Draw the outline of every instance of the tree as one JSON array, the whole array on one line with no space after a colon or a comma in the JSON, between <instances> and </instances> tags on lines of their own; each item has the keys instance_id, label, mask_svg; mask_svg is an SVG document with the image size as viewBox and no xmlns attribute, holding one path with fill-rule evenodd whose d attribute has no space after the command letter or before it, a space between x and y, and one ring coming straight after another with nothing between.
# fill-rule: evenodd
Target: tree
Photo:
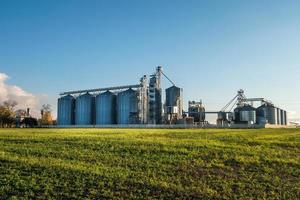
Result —
<instances>
[{"instance_id":1,"label":"tree","mask_svg":"<svg viewBox=\"0 0 300 200\"><path fill-rule=\"evenodd\" d=\"M45 104L42 106L41 113L41 125L53 125L52 112L51 114L52 109L51 111L51 105L47 104Z\"/></svg>"},{"instance_id":2,"label":"tree","mask_svg":"<svg viewBox=\"0 0 300 200\"><path fill-rule=\"evenodd\" d=\"M26 110L24 109L19 109L15 111L16 116L21 118L25 118L25 117L27 114Z\"/></svg>"},{"instance_id":3,"label":"tree","mask_svg":"<svg viewBox=\"0 0 300 200\"><path fill-rule=\"evenodd\" d=\"M22 118L23 120L26 116L28 117L30 116L27 116L27 111L23 109L19 109L15 111L16 119L16 127L21 127L22 123Z\"/></svg>"},{"instance_id":4,"label":"tree","mask_svg":"<svg viewBox=\"0 0 300 200\"><path fill-rule=\"evenodd\" d=\"M16 116L14 112L14 108L17 104L17 102L16 101L8 100L9 101L4 101L2 105L0 105L0 123L1 127L12 127L12 126L15 122L15 116Z\"/></svg>"}]
</instances>

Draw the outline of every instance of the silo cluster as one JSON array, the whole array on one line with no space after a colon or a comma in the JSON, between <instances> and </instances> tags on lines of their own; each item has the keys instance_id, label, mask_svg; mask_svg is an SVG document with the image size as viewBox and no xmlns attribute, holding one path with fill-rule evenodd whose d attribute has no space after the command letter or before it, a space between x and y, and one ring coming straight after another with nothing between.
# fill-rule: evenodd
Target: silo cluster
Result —
<instances>
[{"instance_id":1,"label":"silo cluster","mask_svg":"<svg viewBox=\"0 0 300 200\"><path fill-rule=\"evenodd\" d=\"M110 91L103 92L95 95L88 93L83 94L76 97L69 95L59 98L58 103L58 125L94 125L117 124L136 124L140 123L139 106L138 95L138 91L130 88L128 90L122 91L116 94Z\"/></svg>"},{"instance_id":2,"label":"silo cluster","mask_svg":"<svg viewBox=\"0 0 300 200\"><path fill-rule=\"evenodd\" d=\"M244 93L243 89L238 90L237 95L231 100L221 109L217 111L206 111L201 102L189 101L187 112L183 110L183 89L176 86L164 73L159 65L148 81L146 74L141 78L139 84L114 87L84 90L72 91L60 93L61 97L58 100L58 114L57 121L58 125L99 125L122 124L190 124L201 126L207 124L206 115L213 114L217 114L217 125L223 127L230 127L231 124L238 124L259 125L271 124L272 125L287 125L287 112L277 107L270 101L263 98L247 98ZM163 76L173 85L165 90L165 101L163 105L162 101L162 96L161 77ZM252 105L258 105L257 102L261 103L259 107L255 107Z\"/></svg>"},{"instance_id":3,"label":"silo cluster","mask_svg":"<svg viewBox=\"0 0 300 200\"><path fill-rule=\"evenodd\" d=\"M263 125L267 124L276 125L287 125L287 113L286 111L274 106L274 105L269 103L265 103L255 109L253 106L247 104L240 106L236 107L234 111L234 119L235 123L241 123L256 124Z\"/></svg>"},{"instance_id":4,"label":"silo cluster","mask_svg":"<svg viewBox=\"0 0 300 200\"><path fill-rule=\"evenodd\" d=\"M265 103L256 109L257 123L260 124L265 124L282 125L287 125L287 111L286 111L274 106L275 105Z\"/></svg>"},{"instance_id":5,"label":"silo cluster","mask_svg":"<svg viewBox=\"0 0 300 200\"><path fill-rule=\"evenodd\" d=\"M173 82L162 72L162 68L160 66L156 69L155 73L150 76L150 82L147 81L147 76L145 75L140 79L140 83L135 85L129 85L114 87L83 90L64 92L60 94L61 96L58 100L58 125L99 125L122 124L163 124L164 114L170 118L170 121L174 120L181 119L183 115L183 90L175 86ZM166 90L166 100L164 112L163 111L161 81L161 76L163 75L174 85Z\"/></svg>"}]
</instances>

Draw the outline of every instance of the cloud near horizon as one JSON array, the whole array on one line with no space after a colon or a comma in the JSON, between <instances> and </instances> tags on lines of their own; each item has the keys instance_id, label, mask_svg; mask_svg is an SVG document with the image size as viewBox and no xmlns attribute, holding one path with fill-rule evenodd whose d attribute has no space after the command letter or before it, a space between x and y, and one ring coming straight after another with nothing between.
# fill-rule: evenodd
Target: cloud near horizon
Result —
<instances>
[{"instance_id":1,"label":"cloud near horizon","mask_svg":"<svg viewBox=\"0 0 300 200\"><path fill-rule=\"evenodd\" d=\"M34 116L38 115L39 111L39 98L35 95L24 90L22 88L15 85L10 85L5 82L9 79L8 75L4 73L0 73L0 104L7 100L13 100L17 102L18 104L15 109L23 109L30 108L31 110L31 114Z\"/></svg>"}]
</instances>

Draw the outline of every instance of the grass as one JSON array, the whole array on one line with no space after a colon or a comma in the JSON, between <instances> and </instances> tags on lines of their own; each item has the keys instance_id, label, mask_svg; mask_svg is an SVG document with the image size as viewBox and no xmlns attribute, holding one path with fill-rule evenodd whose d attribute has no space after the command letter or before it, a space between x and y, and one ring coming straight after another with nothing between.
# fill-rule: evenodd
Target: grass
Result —
<instances>
[{"instance_id":1,"label":"grass","mask_svg":"<svg viewBox=\"0 0 300 200\"><path fill-rule=\"evenodd\" d=\"M213 129L183 130L135 129L0 129L0 199L164 199L300 199L300 129L255 129L251 130Z\"/></svg>"}]
</instances>

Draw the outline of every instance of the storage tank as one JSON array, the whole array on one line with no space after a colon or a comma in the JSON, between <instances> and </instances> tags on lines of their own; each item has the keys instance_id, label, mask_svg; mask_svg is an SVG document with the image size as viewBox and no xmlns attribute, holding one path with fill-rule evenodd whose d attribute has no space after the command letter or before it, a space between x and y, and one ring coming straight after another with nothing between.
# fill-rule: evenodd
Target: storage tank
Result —
<instances>
[{"instance_id":1,"label":"storage tank","mask_svg":"<svg viewBox=\"0 0 300 200\"><path fill-rule=\"evenodd\" d=\"M236 115L236 118L235 118L237 122L246 123L252 123L252 124L256 123L256 109L250 105L243 105L245 106L237 107L234 111Z\"/></svg>"},{"instance_id":2,"label":"storage tank","mask_svg":"<svg viewBox=\"0 0 300 200\"><path fill-rule=\"evenodd\" d=\"M75 109L75 124L78 125L90 125L94 124L94 109L95 97L88 93L81 95L76 98Z\"/></svg>"},{"instance_id":3,"label":"storage tank","mask_svg":"<svg viewBox=\"0 0 300 200\"><path fill-rule=\"evenodd\" d=\"M281 119L282 125L287 125L287 111L283 110L281 110Z\"/></svg>"},{"instance_id":4,"label":"storage tank","mask_svg":"<svg viewBox=\"0 0 300 200\"><path fill-rule=\"evenodd\" d=\"M182 117L183 103L183 91L182 89L175 86L169 87L171 88L166 89L166 104L167 114L175 114L179 115L177 117L181 118Z\"/></svg>"},{"instance_id":5,"label":"storage tank","mask_svg":"<svg viewBox=\"0 0 300 200\"><path fill-rule=\"evenodd\" d=\"M287 117L287 111L284 111L284 125L287 125L288 122Z\"/></svg>"},{"instance_id":6,"label":"storage tank","mask_svg":"<svg viewBox=\"0 0 300 200\"><path fill-rule=\"evenodd\" d=\"M116 122L116 95L113 93L109 91L107 91L105 92L100 94L96 96L95 109L96 107L96 123L97 125L110 124L115 124Z\"/></svg>"},{"instance_id":7,"label":"storage tank","mask_svg":"<svg viewBox=\"0 0 300 200\"><path fill-rule=\"evenodd\" d=\"M281 120L280 118L281 125L285 125L284 112L285 111L281 109L280 112Z\"/></svg>"},{"instance_id":8,"label":"storage tank","mask_svg":"<svg viewBox=\"0 0 300 200\"><path fill-rule=\"evenodd\" d=\"M237 122L237 124L240 120L240 111L239 113L240 109L239 107L238 107L234 109L233 116L234 122ZM218 113L218 117L219 119L219 115Z\"/></svg>"},{"instance_id":9,"label":"storage tank","mask_svg":"<svg viewBox=\"0 0 300 200\"><path fill-rule=\"evenodd\" d=\"M264 104L262 105L256 109L258 121L259 124L267 124L265 123L272 124L277 124L277 116L278 116L277 112L277 108L270 104Z\"/></svg>"},{"instance_id":10,"label":"storage tank","mask_svg":"<svg viewBox=\"0 0 300 200\"><path fill-rule=\"evenodd\" d=\"M117 98L117 123L120 124L134 124L139 123L139 117L138 106L137 91L134 90L130 88L128 90L118 93Z\"/></svg>"},{"instance_id":11,"label":"storage tank","mask_svg":"<svg viewBox=\"0 0 300 200\"><path fill-rule=\"evenodd\" d=\"M263 125L269 123L267 117L267 106L265 105L263 105L261 106L256 109L256 116L257 124Z\"/></svg>"},{"instance_id":12,"label":"storage tank","mask_svg":"<svg viewBox=\"0 0 300 200\"><path fill-rule=\"evenodd\" d=\"M277 123L277 109L273 106L268 106L267 111L267 117L269 124L272 124L276 125Z\"/></svg>"},{"instance_id":13,"label":"storage tank","mask_svg":"<svg viewBox=\"0 0 300 200\"><path fill-rule=\"evenodd\" d=\"M58 125L74 125L74 115L75 99L73 96L69 95L65 96L64 96L58 99L58 104L57 109L58 107L57 117L57 121Z\"/></svg>"},{"instance_id":14,"label":"storage tank","mask_svg":"<svg viewBox=\"0 0 300 200\"><path fill-rule=\"evenodd\" d=\"M276 108L277 116L277 124L280 125L281 125L281 109L280 108Z\"/></svg>"}]
</instances>

